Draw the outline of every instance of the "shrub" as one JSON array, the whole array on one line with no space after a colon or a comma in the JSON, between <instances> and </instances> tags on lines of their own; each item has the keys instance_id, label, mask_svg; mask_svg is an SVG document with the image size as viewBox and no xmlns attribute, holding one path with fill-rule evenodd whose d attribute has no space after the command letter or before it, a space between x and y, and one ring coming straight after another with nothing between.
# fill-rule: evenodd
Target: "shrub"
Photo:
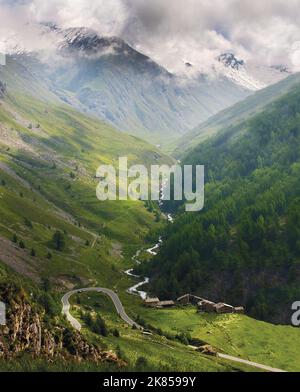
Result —
<instances>
[{"instance_id":1,"label":"shrub","mask_svg":"<svg viewBox=\"0 0 300 392\"><path fill-rule=\"evenodd\" d=\"M136 362L136 366L138 369L142 369L147 367L148 363L146 358L144 357L138 357L137 361Z\"/></svg>"},{"instance_id":2,"label":"shrub","mask_svg":"<svg viewBox=\"0 0 300 392\"><path fill-rule=\"evenodd\" d=\"M46 314L50 316L54 316L57 312L56 305L52 297L49 293L43 293L39 298L39 303L44 307Z\"/></svg>"},{"instance_id":3,"label":"shrub","mask_svg":"<svg viewBox=\"0 0 300 392\"><path fill-rule=\"evenodd\" d=\"M23 241L22 240L19 242L19 246L21 249L25 249L25 245Z\"/></svg>"},{"instance_id":4,"label":"shrub","mask_svg":"<svg viewBox=\"0 0 300 392\"><path fill-rule=\"evenodd\" d=\"M188 345L189 343L189 338L186 334L182 333L181 333L177 335L176 336L175 338L180 342L185 345Z\"/></svg>"},{"instance_id":5,"label":"shrub","mask_svg":"<svg viewBox=\"0 0 300 392\"><path fill-rule=\"evenodd\" d=\"M29 228L33 228L32 222L27 218L25 216L24 221L25 226L27 226Z\"/></svg>"},{"instance_id":6,"label":"shrub","mask_svg":"<svg viewBox=\"0 0 300 392\"><path fill-rule=\"evenodd\" d=\"M64 234L61 232L57 230L54 234L52 239L54 247L57 251L62 251L65 247L65 241Z\"/></svg>"},{"instance_id":7,"label":"shrub","mask_svg":"<svg viewBox=\"0 0 300 392\"><path fill-rule=\"evenodd\" d=\"M105 322L98 314L96 318L93 322L91 327L92 331L101 335L105 337L108 336L108 330Z\"/></svg>"}]
</instances>

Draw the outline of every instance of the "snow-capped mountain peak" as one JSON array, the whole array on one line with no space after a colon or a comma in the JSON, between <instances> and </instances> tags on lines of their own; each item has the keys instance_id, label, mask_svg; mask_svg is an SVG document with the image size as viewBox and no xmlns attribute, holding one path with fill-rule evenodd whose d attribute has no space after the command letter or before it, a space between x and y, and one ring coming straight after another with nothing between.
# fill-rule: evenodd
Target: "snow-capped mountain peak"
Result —
<instances>
[{"instance_id":1,"label":"snow-capped mountain peak","mask_svg":"<svg viewBox=\"0 0 300 392\"><path fill-rule=\"evenodd\" d=\"M239 87L247 90L254 91L261 89L282 79L289 75L289 69L284 65L275 65L271 66L259 65L255 62L246 61L232 51L225 52L211 60L211 68L207 62L205 66L193 56L189 56L179 59L180 64L172 69L166 68L161 64L154 61L140 50L131 46L121 38L112 36L108 37L99 35L96 31L85 27L78 27L62 28L50 23L25 26L30 30L30 34L24 34L24 38L13 34L4 43L7 49L5 53L32 53L45 52L49 49L56 54L69 56L70 55L74 58L86 58L97 59L107 55L117 55L124 62L138 63L148 71L150 66L153 72L159 74L163 73L167 76L178 76L181 80L185 79L188 81L199 81L206 77L213 79L228 79ZM31 38L34 31L38 39L34 40ZM26 41L25 36L28 36Z\"/></svg>"},{"instance_id":2,"label":"snow-capped mountain peak","mask_svg":"<svg viewBox=\"0 0 300 392\"><path fill-rule=\"evenodd\" d=\"M245 64L244 60L240 60L232 53L224 53L219 56L218 60L226 66L224 67L230 67L236 70L238 70L244 66Z\"/></svg>"},{"instance_id":3,"label":"snow-capped mountain peak","mask_svg":"<svg viewBox=\"0 0 300 392\"><path fill-rule=\"evenodd\" d=\"M228 52L220 55L217 59L217 61L214 67L217 73L222 75L230 79L237 84L249 90L256 91L264 88L271 84L277 83L284 78L290 73L287 67L283 65L275 66L269 66L252 62L245 62L244 60L240 59L232 52Z\"/></svg>"},{"instance_id":4,"label":"snow-capped mountain peak","mask_svg":"<svg viewBox=\"0 0 300 392\"><path fill-rule=\"evenodd\" d=\"M215 67L217 74L221 75L231 80L235 83L247 89L252 91L256 91L261 89L267 86L267 84L257 78L256 75L248 71L246 62L242 59L238 59L234 53L228 52L220 55L217 59L217 63Z\"/></svg>"},{"instance_id":5,"label":"snow-capped mountain peak","mask_svg":"<svg viewBox=\"0 0 300 392\"><path fill-rule=\"evenodd\" d=\"M105 51L111 50L120 51L125 48L125 42L120 39L116 37L100 37L94 30L83 27L78 28L55 29L58 39L58 48L61 50L66 49L79 52L83 52L86 54L92 54L101 53Z\"/></svg>"},{"instance_id":6,"label":"snow-capped mountain peak","mask_svg":"<svg viewBox=\"0 0 300 392\"><path fill-rule=\"evenodd\" d=\"M118 37L112 36L107 37L105 36L101 36L95 31L91 29L83 27L77 28L66 28L68 29L55 28L54 32L55 32L58 38L58 47L59 51L66 51L73 54L88 56L101 56L107 54L115 54L127 56L131 55L135 56L139 53L128 45L125 41Z\"/></svg>"}]
</instances>

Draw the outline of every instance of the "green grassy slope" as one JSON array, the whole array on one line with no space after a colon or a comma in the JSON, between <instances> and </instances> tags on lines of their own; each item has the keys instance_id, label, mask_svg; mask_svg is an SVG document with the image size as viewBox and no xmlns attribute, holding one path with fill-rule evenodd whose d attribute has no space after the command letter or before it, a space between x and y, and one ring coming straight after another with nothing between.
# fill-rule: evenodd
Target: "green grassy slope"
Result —
<instances>
[{"instance_id":1,"label":"green grassy slope","mask_svg":"<svg viewBox=\"0 0 300 392\"><path fill-rule=\"evenodd\" d=\"M141 202L110 202L102 203L96 199L97 178L95 179L96 170L100 164L110 164L117 165L119 156L128 156L129 164L138 163L148 165L171 161L153 147L138 139L121 133L98 120L80 113L61 102L47 90L47 85L40 81L26 69L10 59L10 63L1 70L1 80L7 83L7 95L0 103L0 208L1 212L0 231L3 249L2 261L19 271L37 280L44 275L67 286L82 282L94 282L101 278L103 284L111 279L113 264L121 261L120 255L123 248L135 248L141 244L150 227L154 225L155 218ZM54 251L51 239L56 229L65 233L66 248L60 252ZM26 249L13 249L17 245L10 243L14 234L25 243ZM37 255L33 259L30 255L32 247ZM39 89L39 99L32 96ZM52 254L51 260L47 259L48 252ZM12 260L12 251L18 261ZM25 267L22 258L27 260ZM101 267L98 260L102 260Z\"/></svg>"},{"instance_id":2,"label":"green grassy slope","mask_svg":"<svg viewBox=\"0 0 300 392\"><path fill-rule=\"evenodd\" d=\"M172 334L187 333L194 339L206 342L214 347L219 351L227 354L288 371L299 371L300 367L299 356L300 347L299 338L299 330L290 326L277 326L263 322L241 315L227 315L199 314L194 306L188 306L175 309L151 310L145 308L140 311L141 316L147 323Z\"/></svg>"},{"instance_id":3,"label":"green grassy slope","mask_svg":"<svg viewBox=\"0 0 300 392\"><path fill-rule=\"evenodd\" d=\"M231 107L220 112L210 118L205 122L189 132L183 137L174 141L167 151L172 153L176 158L181 158L200 143L211 137L212 137L223 131L227 128L232 128L237 126L241 123L257 114L265 108L269 104L290 91L300 82L300 74L295 74L277 83L257 92Z\"/></svg>"},{"instance_id":4,"label":"green grassy slope","mask_svg":"<svg viewBox=\"0 0 300 392\"><path fill-rule=\"evenodd\" d=\"M71 298L72 310L72 314L81 322L83 327L82 331L85 336L95 343L120 352L122 356L132 368L140 357L145 358L147 363L148 367L162 371L200 371L205 372L244 371L255 371L251 367L226 361L216 358L202 355L191 348L182 344L178 341L174 339L168 339L155 333L148 336L142 335L140 331L134 330L129 327L120 320L111 301L104 295L96 293L82 293ZM146 309L134 297L131 301L131 306L127 305L127 307L131 308L130 312L144 315L150 315L149 320L153 326L161 326L164 332L174 332L174 329L171 331L168 322L168 317L164 318L165 324L161 323L159 315L157 322L155 319L159 311ZM119 331L120 336L116 337L111 333L107 336L92 332L86 323L83 315L88 313L95 317L98 313L105 322L109 332L115 329ZM178 324L171 316L169 320ZM189 323L188 317L185 322ZM171 313L165 312L166 315Z\"/></svg>"}]
</instances>

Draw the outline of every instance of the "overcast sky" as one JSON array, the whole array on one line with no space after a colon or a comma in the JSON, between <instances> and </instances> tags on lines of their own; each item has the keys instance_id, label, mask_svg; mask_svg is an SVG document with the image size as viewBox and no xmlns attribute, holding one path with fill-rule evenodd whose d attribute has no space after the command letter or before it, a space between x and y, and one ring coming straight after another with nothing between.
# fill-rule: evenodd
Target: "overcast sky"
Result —
<instances>
[{"instance_id":1,"label":"overcast sky","mask_svg":"<svg viewBox=\"0 0 300 392\"><path fill-rule=\"evenodd\" d=\"M271 65L278 64L285 64L300 70L300 0L46 0L0 0L1 35L5 34L3 29L25 31L23 25L28 22L53 22L63 27L78 26L91 27L103 35L117 35L170 69L174 63L182 60L201 65L205 68L219 54L225 51L233 51L243 59ZM30 39L32 45L34 40Z\"/></svg>"}]
</instances>

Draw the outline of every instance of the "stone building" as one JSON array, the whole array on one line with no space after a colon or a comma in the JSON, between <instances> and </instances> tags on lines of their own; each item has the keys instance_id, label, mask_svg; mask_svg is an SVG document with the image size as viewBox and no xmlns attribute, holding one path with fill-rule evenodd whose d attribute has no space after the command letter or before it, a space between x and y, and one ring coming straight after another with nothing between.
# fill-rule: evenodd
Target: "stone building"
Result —
<instances>
[{"instance_id":1,"label":"stone building","mask_svg":"<svg viewBox=\"0 0 300 392\"><path fill-rule=\"evenodd\" d=\"M146 298L144 302L145 306L150 307L156 307L159 303L160 302L159 298L155 297L157 298Z\"/></svg>"}]
</instances>

